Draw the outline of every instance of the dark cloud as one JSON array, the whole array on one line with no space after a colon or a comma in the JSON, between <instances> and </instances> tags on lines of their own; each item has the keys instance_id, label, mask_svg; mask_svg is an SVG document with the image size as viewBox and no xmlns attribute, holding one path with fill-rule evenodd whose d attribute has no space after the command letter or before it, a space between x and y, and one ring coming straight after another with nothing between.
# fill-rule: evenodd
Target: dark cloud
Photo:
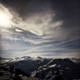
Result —
<instances>
[{"instance_id":1,"label":"dark cloud","mask_svg":"<svg viewBox=\"0 0 80 80\"><path fill-rule=\"evenodd\" d=\"M32 0L11 0L13 1L9 0L3 0L5 1L1 0L1 2L7 6L12 8L18 12L22 18L25 18L25 16L30 16L36 13L40 13L45 11L49 9L48 8L50 5L49 0L34 0L36 1Z\"/></svg>"},{"instance_id":2,"label":"dark cloud","mask_svg":"<svg viewBox=\"0 0 80 80\"><path fill-rule=\"evenodd\" d=\"M12 36L18 38L18 39L22 39L23 36L26 40L27 38L35 41L35 43L37 39L40 40L40 43L36 44L31 50L30 48L30 51L34 52L32 53L37 52L38 54L39 50L43 50L42 52L41 51L42 55L49 55L53 56L51 55L56 55L56 53L67 53L72 52L73 54L73 52L77 53L78 52L79 54L80 44L80 21L79 23L80 19L80 0L65 0L67 1L63 0L0 0L0 2L4 4L6 6L10 8L12 8L19 14L21 18L25 19L32 16L32 17L37 14L37 17L39 13L39 17L40 19L40 13L44 13L44 12L46 13L50 10L54 12L56 14L55 16L51 16L52 19L51 19L51 23L56 23L58 21L63 21L63 24L59 26L61 27L58 30L57 26L55 30L54 26L52 29L49 25L48 27L48 31L50 27L50 30L54 32L54 35L51 35L51 39L53 40L48 39L49 41L45 40L47 41L41 41L40 39L44 37L45 37L45 35L47 36L49 35L45 34L43 37L39 37L39 35L33 34L33 33L22 28L16 27L10 30L13 34ZM37 19L36 24L40 24L43 23L43 18L38 20ZM29 44L28 46L32 44L26 42L26 43L25 42L21 44ZM56 34L58 34L59 35L57 39L53 39L56 38ZM50 25L50 21L48 21L47 20L47 24L49 22ZM15 30L17 29L21 31L21 32ZM31 19L33 18L29 19L33 22L34 20L32 21ZM31 24L35 26L37 25ZM46 53L47 54L44 54L42 53ZM50 33L52 34L51 31ZM38 49L35 48L37 47ZM45 16L41 16L43 17ZM46 21L45 19L44 21ZM46 32L46 30L44 31ZM60 36L59 34L60 32ZM46 47L47 45L47 49ZM44 14L41 14L42 15ZM73 51L70 51L71 50Z\"/></svg>"},{"instance_id":3,"label":"dark cloud","mask_svg":"<svg viewBox=\"0 0 80 80\"><path fill-rule=\"evenodd\" d=\"M7 6L8 6L14 9L19 13L22 18L25 18L25 16L32 16L34 14L38 14L42 12L47 11L50 9L52 9L56 14L55 18L54 19L55 21L60 20L64 20L64 25L63 26L67 27L65 28L71 27L69 28L76 26L77 28L80 24L79 22L80 20L80 14L79 16L80 12L80 3L79 5L80 1L80 0L65 0L67 1L62 0L58 1L60 0L11 0L13 1L9 0L1 0L1 2Z\"/></svg>"},{"instance_id":4,"label":"dark cloud","mask_svg":"<svg viewBox=\"0 0 80 80\"><path fill-rule=\"evenodd\" d=\"M79 20L80 22L80 14L79 16L80 12L80 6L79 2L80 4L80 0L65 0L67 1L63 0L58 1L60 0L52 0L52 7L54 11L55 9L56 15L55 20L60 20L58 19L63 20L64 20L64 25L63 26L67 28L78 27L80 25Z\"/></svg>"}]
</instances>

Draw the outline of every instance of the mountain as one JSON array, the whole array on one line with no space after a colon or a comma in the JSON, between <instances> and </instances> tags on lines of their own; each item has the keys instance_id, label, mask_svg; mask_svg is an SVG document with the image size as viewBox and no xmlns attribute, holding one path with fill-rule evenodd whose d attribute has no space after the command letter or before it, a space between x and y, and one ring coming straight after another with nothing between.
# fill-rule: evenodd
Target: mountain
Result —
<instances>
[{"instance_id":1,"label":"mountain","mask_svg":"<svg viewBox=\"0 0 80 80\"><path fill-rule=\"evenodd\" d=\"M13 60L12 58L4 58L0 57L0 64L10 62L14 61Z\"/></svg>"},{"instance_id":2,"label":"mountain","mask_svg":"<svg viewBox=\"0 0 80 80\"><path fill-rule=\"evenodd\" d=\"M21 80L27 80L25 79L30 80L79 80L80 78L80 59L75 59L77 58L72 59L64 58L66 59L61 59L45 58L37 57L37 58L26 56L19 58L14 58L16 59L11 62L10 61L6 63L4 64L6 64L5 68L7 67L8 69L9 67L8 72L10 72L9 70L11 65L14 65L15 69L14 67L15 71L14 73L15 75L19 74L18 75L22 77L20 78L26 78Z\"/></svg>"}]
</instances>

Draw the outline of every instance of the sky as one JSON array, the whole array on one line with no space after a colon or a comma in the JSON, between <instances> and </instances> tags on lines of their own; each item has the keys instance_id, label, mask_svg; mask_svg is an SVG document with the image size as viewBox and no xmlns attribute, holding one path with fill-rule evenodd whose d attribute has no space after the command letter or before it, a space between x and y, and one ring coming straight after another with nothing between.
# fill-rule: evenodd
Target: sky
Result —
<instances>
[{"instance_id":1,"label":"sky","mask_svg":"<svg viewBox=\"0 0 80 80\"><path fill-rule=\"evenodd\" d=\"M3 57L15 57L30 56L35 57L39 56L46 57L63 58L67 57L67 58L71 57L70 58L74 57L75 58L80 58L79 54L80 54L80 34L80 6L79 4L80 0L0 0L0 55Z\"/></svg>"}]
</instances>

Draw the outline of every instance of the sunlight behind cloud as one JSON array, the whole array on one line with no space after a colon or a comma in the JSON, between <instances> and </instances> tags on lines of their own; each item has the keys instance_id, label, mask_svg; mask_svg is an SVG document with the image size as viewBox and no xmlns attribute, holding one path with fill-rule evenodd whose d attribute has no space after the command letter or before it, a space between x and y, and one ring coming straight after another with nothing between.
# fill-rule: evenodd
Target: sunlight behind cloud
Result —
<instances>
[{"instance_id":1,"label":"sunlight behind cloud","mask_svg":"<svg viewBox=\"0 0 80 80\"><path fill-rule=\"evenodd\" d=\"M7 9L9 8L6 8L2 5L0 3L0 27L7 28L11 27L12 23L12 19L13 17L9 10Z\"/></svg>"}]
</instances>

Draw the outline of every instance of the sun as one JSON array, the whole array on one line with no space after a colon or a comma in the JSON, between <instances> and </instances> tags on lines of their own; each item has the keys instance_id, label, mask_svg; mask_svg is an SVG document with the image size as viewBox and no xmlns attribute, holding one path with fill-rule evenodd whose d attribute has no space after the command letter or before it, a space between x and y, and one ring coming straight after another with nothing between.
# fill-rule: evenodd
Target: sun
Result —
<instances>
[{"instance_id":1,"label":"sun","mask_svg":"<svg viewBox=\"0 0 80 80\"><path fill-rule=\"evenodd\" d=\"M12 11L8 9L10 8L5 7L4 5L0 4L0 27L5 28L7 28L11 27L13 16L11 12Z\"/></svg>"},{"instance_id":2,"label":"sun","mask_svg":"<svg viewBox=\"0 0 80 80\"><path fill-rule=\"evenodd\" d=\"M10 21L11 23L9 16L10 15L6 15L8 14L3 12L3 11L0 11L0 26L2 27L6 27L10 26Z\"/></svg>"}]
</instances>

